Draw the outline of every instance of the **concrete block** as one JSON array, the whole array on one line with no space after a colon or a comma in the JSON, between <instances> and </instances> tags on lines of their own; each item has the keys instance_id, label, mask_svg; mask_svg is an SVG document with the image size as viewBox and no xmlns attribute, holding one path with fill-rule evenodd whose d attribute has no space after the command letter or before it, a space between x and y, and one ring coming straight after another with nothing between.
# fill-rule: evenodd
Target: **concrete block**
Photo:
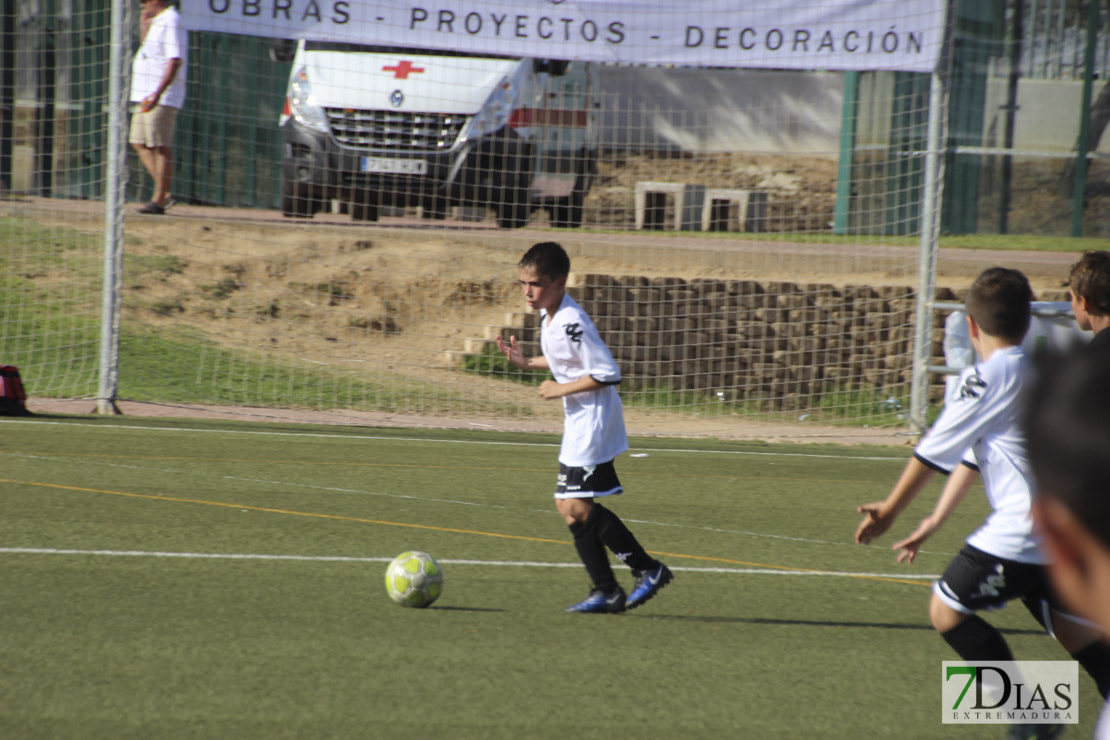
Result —
<instances>
[{"instance_id":1,"label":"concrete block","mask_svg":"<svg viewBox=\"0 0 1110 740\"><path fill-rule=\"evenodd\" d=\"M701 216L701 231L722 231L761 232L765 230L767 211L768 197L766 192L734 189L707 189L704 194Z\"/></svg>"},{"instance_id":2,"label":"concrete block","mask_svg":"<svg viewBox=\"0 0 1110 740\"><path fill-rule=\"evenodd\" d=\"M635 222L636 229L666 230L670 221L670 230L696 231L701 229L701 215L706 189L704 185L662 182L642 182L635 183L634 196ZM671 196L673 203L671 218L667 213L667 196Z\"/></svg>"}]
</instances>

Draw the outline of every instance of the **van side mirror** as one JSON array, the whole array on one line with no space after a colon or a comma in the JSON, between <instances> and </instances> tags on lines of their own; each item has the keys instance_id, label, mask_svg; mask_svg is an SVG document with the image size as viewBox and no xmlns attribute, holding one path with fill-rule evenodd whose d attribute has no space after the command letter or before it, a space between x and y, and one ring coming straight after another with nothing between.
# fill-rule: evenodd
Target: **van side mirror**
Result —
<instances>
[{"instance_id":1,"label":"van side mirror","mask_svg":"<svg viewBox=\"0 0 1110 740\"><path fill-rule=\"evenodd\" d=\"M294 59L297 41L291 39L275 39L272 44L269 51L269 55L272 61L282 63L286 63L290 62Z\"/></svg>"},{"instance_id":2,"label":"van side mirror","mask_svg":"<svg viewBox=\"0 0 1110 740\"><path fill-rule=\"evenodd\" d=\"M547 73L552 76L562 76L566 74L570 62L566 60L533 59L533 69L537 73Z\"/></svg>"}]
</instances>

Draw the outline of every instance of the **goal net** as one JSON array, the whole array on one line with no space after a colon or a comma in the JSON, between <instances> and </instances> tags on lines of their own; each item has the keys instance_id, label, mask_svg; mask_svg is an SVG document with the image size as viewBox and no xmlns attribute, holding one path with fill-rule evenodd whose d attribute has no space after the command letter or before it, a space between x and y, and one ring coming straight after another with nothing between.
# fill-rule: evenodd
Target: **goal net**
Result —
<instances>
[{"instance_id":1,"label":"goal net","mask_svg":"<svg viewBox=\"0 0 1110 740\"><path fill-rule=\"evenodd\" d=\"M174 404L317 410L333 421L365 413L547 423L562 415L531 388L543 378L511 368L495 349L495 338L516 336L527 354L538 353L538 319L520 300L516 262L537 241L558 241L572 257L570 292L589 312L623 370L622 398L640 430L722 432L743 419L897 427L906 425L924 212L929 82L945 38L943 3L938 1L675 3L440 2L434 6L337 0L213 0L180 9L187 42L185 101L174 122L168 197L156 186L141 149L127 149L118 331L118 399ZM8 199L0 202L6 301L0 320L1 361L20 365L29 392L36 397L95 398L100 363L105 232L109 16L87 4L61 2L68 46L46 49L46 36L11 35L18 74ZM127 59L147 58L149 28L136 7L125 28ZM164 214L138 212L155 200Z\"/></svg>"}]
</instances>

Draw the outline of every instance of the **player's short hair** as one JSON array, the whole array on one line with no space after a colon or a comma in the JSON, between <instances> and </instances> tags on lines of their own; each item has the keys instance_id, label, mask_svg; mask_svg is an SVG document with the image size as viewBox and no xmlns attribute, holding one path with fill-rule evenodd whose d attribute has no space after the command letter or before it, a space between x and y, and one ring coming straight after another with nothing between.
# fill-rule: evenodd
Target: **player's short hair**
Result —
<instances>
[{"instance_id":1,"label":"player's short hair","mask_svg":"<svg viewBox=\"0 0 1110 740\"><path fill-rule=\"evenodd\" d=\"M1063 355L1057 354L1040 358L1031 391L1028 395L1023 423L1030 462L1038 495L1050 496L1060 501L1103 543L1110 547L1110 497L1106 494L1110 473L1110 393L1105 392L1110 385L1110 347L1081 347Z\"/></svg>"},{"instance_id":2,"label":"player's short hair","mask_svg":"<svg viewBox=\"0 0 1110 740\"><path fill-rule=\"evenodd\" d=\"M1017 270L999 267L994 267L986 270L975 280L965 298L965 307L980 329L989 335L1006 339L1015 344L1020 344L1029 328L1031 319L1032 289L1025 275Z\"/></svg>"},{"instance_id":3,"label":"player's short hair","mask_svg":"<svg viewBox=\"0 0 1110 740\"><path fill-rule=\"evenodd\" d=\"M562 246L555 242L542 242L534 245L525 253L518 264L519 269L533 269L538 274L553 280L570 275L570 260Z\"/></svg>"},{"instance_id":4,"label":"player's short hair","mask_svg":"<svg viewBox=\"0 0 1110 740\"><path fill-rule=\"evenodd\" d=\"M1074 295L1086 299L1090 306L1090 312L1099 315L1110 315L1110 251L1086 251L1078 261L1072 265L1068 282L1068 286Z\"/></svg>"}]
</instances>

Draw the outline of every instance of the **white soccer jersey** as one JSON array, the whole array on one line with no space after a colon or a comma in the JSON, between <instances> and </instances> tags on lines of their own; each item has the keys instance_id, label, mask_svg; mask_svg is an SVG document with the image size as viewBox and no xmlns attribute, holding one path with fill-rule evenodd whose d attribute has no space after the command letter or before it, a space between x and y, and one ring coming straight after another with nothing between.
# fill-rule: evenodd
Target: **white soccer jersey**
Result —
<instances>
[{"instance_id":1,"label":"white soccer jersey","mask_svg":"<svg viewBox=\"0 0 1110 740\"><path fill-rule=\"evenodd\" d=\"M163 106L181 109L184 105L186 92L188 59L188 43L186 31L182 27L178 10L172 6L165 9L152 19L146 35L133 61L130 101L138 103L156 91L171 60L177 58L183 60L174 79L164 92L159 102Z\"/></svg>"},{"instance_id":2,"label":"white soccer jersey","mask_svg":"<svg viewBox=\"0 0 1110 740\"><path fill-rule=\"evenodd\" d=\"M568 293L549 321L546 311L541 311L541 348L553 375L559 383L573 382L589 375L604 386L595 390L571 394L562 398L565 414L565 422L559 461L565 465L579 467L607 462L629 448L624 424L622 403L616 389L621 377L620 370L590 317Z\"/></svg>"},{"instance_id":3,"label":"white soccer jersey","mask_svg":"<svg viewBox=\"0 0 1110 740\"><path fill-rule=\"evenodd\" d=\"M915 456L929 466L947 473L961 463L970 447L980 471L992 512L982 526L967 538L967 543L983 551L1004 559L1032 563L1047 563L1041 551L1039 538L1034 534L1030 510L1034 486L1020 426L1021 403L1020 398L1026 370L1025 355L1020 347L1008 347L996 351L987 362L968 368L960 374L957 392L949 399L941 415L915 450Z\"/></svg>"}]
</instances>

